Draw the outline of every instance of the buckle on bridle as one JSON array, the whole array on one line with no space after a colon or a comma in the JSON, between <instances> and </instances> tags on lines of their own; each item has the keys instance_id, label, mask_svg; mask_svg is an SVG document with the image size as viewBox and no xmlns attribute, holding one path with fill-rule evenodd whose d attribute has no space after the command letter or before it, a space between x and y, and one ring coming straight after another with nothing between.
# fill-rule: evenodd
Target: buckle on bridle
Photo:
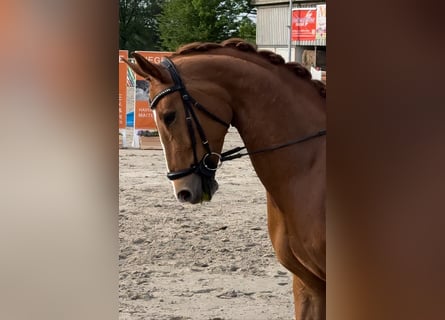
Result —
<instances>
[{"instance_id":1,"label":"buckle on bridle","mask_svg":"<svg viewBox=\"0 0 445 320\"><path fill-rule=\"evenodd\" d=\"M205 154L201 161L202 165L208 170L212 171L216 171L219 167L221 167L222 162L221 161L221 155L218 153L214 152L210 152ZM216 164L212 162L211 161L208 165L207 163L207 159L210 157L208 156L215 156L219 159L216 162Z\"/></svg>"}]
</instances>

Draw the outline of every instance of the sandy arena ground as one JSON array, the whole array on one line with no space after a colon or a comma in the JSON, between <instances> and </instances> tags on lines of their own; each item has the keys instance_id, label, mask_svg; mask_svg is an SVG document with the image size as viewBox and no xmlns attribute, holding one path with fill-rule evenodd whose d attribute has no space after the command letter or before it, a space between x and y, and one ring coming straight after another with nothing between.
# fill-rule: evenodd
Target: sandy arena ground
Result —
<instances>
[{"instance_id":1,"label":"sandy arena ground","mask_svg":"<svg viewBox=\"0 0 445 320\"><path fill-rule=\"evenodd\" d=\"M119 295L120 303L119 320L223 320L264 320L293 319L292 279L290 274L275 258L267 231L265 191L257 177L248 157L226 162L218 171L216 177L219 184L219 189L210 203L197 205L181 204L174 197L171 184L165 176L166 169L162 150L120 149L120 202L119 225L120 251L119 259L120 269ZM227 135L224 150L243 144L235 129L231 128ZM131 134L128 130L127 139L129 146Z\"/></svg>"}]
</instances>

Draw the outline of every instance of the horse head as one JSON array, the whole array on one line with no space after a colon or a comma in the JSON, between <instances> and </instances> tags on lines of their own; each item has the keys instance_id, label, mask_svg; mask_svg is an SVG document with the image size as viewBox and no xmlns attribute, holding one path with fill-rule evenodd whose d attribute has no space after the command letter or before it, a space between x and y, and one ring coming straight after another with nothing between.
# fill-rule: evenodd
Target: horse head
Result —
<instances>
[{"instance_id":1,"label":"horse head","mask_svg":"<svg viewBox=\"0 0 445 320\"><path fill-rule=\"evenodd\" d=\"M186 63L174 64L171 59L166 59L160 64L151 63L141 55L133 53L136 63L125 61L136 73L150 82L149 99L163 148L168 172L167 177L172 181L175 195L180 202L199 203L203 201L210 201L218 187L215 177L215 173L220 163L221 153L225 135L232 119L232 114L227 102L222 97L227 96L210 83L199 81L199 75L188 76Z\"/></svg>"}]
</instances>

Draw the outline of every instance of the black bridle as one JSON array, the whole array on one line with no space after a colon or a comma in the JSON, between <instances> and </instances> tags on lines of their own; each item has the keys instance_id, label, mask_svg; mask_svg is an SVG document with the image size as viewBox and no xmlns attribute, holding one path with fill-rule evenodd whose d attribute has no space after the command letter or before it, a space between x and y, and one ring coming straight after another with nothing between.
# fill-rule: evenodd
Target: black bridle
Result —
<instances>
[{"instance_id":1,"label":"black bridle","mask_svg":"<svg viewBox=\"0 0 445 320\"><path fill-rule=\"evenodd\" d=\"M194 107L213 120L229 129L230 124L221 119L217 116L209 111L200 104L189 94L184 85L174 64L170 59L165 57L161 63L169 72L175 84L171 87L167 88L156 94L154 98L149 100L151 109L155 109L160 100L164 97L176 91L180 93L185 112L187 126L192 146L194 161L190 168L174 172L167 172L168 179L173 180L179 179L188 175L195 173L209 178L213 178L218 167L222 162L237 158L244 156L251 155L263 152L275 150L306 141L326 134L326 130L321 130L314 134L309 135L293 141L270 147L250 152L240 153L240 151L246 148L245 146L231 149L221 154L212 152L204 131L199 121L193 108ZM196 143L197 142L194 131L195 126L206 153L198 162ZM212 157L218 158L215 164Z\"/></svg>"},{"instance_id":2,"label":"black bridle","mask_svg":"<svg viewBox=\"0 0 445 320\"><path fill-rule=\"evenodd\" d=\"M167 177L171 180L175 180L186 176L193 173L196 173L210 178L214 176L219 163L221 160L221 155L211 151L210 146L203 129L199 121L193 108L194 107L202 112L213 120L228 128L230 127L230 124L222 120L199 104L188 92L185 87L173 62L165 57L161 64L167 68L174 82L173 86L159 92L150 102L151 109L155 109L160 100L167 95L177 91L180 93L185 112L187 126L192 146L194 161L190 168L174 172L168 172ZM196 139L194 131L194 123L197 130L206 153L200 161L198 161L196 145ZM216 156L218 159L216 164L212 160L212 156Z\"/></svg>"}]
</instances>

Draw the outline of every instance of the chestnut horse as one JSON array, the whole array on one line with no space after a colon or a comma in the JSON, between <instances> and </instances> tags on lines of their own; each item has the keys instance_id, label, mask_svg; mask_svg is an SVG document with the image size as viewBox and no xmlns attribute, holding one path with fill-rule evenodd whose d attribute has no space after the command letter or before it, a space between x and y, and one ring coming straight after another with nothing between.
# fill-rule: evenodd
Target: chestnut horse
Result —
<instances>
[{"instance_id":1,"label":"chestnut horse","mask_svg":"<svg viewBox=\"0 0 445 320\"><path fill-rule=\"evenodd\" d=\"M267 206L269 234L278 260L293 273L293 287L296 319L325 319L326 270L325 265L326 238L325 227L325 137L326 113L325 84L311 79L311 74L299 63L285 63L282 57L270 51L258 51L254 46L239 39L230 39L221 43L193 43L184 46L160 64L151 63L138 54L132 54L138 64L127 62L134 71L150 82L149 96L163 147L169 172L167 176L172 181L175 194L179 201L194 203L210 200L218 186L214 178L216 169L222 162L244 155L249 155L254 168L267 192ZM246 147L221 153L226 132L230 125L236 127Z\"/></svg>"}]
</instances>

